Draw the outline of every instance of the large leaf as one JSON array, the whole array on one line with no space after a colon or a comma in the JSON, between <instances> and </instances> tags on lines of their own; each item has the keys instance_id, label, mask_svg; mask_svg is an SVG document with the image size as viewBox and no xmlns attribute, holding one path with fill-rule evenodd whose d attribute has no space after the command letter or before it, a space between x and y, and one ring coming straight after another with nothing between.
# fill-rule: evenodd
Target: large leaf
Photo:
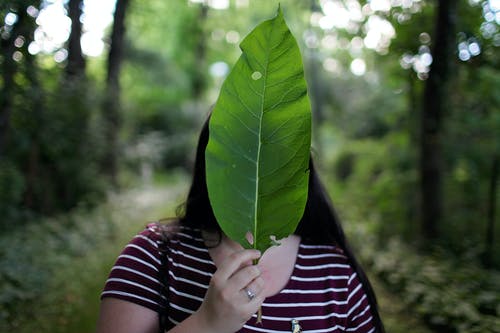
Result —
<instances>
[{"instance_id":1,"label":"large leaf","mask_svg":"<svg viewBox=\"0 0 500 333\"><path fill-rule=\"evenodd\" d=\"M311 112L300 51L296 42L289 30L280 9L276 17L257 26L241 43L242 54L223 84L209 123L210 138L206 151L206 166L208 193L216 219L226 235L247 248L255 248L264 251L272 244L271 238L280 239L293 233L304 211L307 196L311 131ZM249 244L245 237L247 231L253 235L254 245Z\"/></svg>"}]
</instances>

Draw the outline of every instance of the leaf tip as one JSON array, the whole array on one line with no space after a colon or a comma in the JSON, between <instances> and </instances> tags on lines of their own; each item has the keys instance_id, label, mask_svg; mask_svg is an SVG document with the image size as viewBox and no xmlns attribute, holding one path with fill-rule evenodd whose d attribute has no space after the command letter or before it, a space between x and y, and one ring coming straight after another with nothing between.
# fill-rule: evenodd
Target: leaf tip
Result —
<instances>
[{"instance_id":1,"label":"leaf tip","mask_svg":"<svg viewBox=\"0 0 500 333\"><path fill-rule=\"evenodd\" d=\"M280 2L278 3L277 16L283 16L282 7L281 9L281 4Z\"/></svg>"}]
</instances>

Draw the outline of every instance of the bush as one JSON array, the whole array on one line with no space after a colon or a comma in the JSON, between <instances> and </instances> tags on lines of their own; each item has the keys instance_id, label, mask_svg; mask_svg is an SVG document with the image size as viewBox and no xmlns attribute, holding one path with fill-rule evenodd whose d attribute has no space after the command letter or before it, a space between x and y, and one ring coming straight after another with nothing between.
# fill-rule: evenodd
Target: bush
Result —
<instances>
[{"instance_id":1,"label":"bush","mask_svg":"<svg viewBox=\"0 0 500 333\"><path fill-rule=\"evenodd\" d=\"M24 190L24 180L22 175L15 166L14 164L9 161L0 161L0 215L2 218L0 221L0 230L5 227L7 227L7 221L14 219L18 211L17 208L22 199L22 195Z\"/></svg>"},{"instance_id":2,"label":"bush","mask_svg":"<svg viewBox=\"0 0 500 333\"><path fill-rule=\"evenodd\" d=\"M350 238L360 241L364 245L359 247L362 260L366 262L374 273L378 275L392 290L402 296L404 302L413 309L433 327L437 328L441 332L465 332L469 333L490 332L500 332L500 272L483 269L471 263L455 259L438 250L429 255L416 254L414 249L402 242L399 238L395 237L387 241L385 247L377 247L373 236L369 236L366 226L358 225L355 230L349 230L354 235Z\"/></svg>"},{"instance_id":3,"label":"bush","mask_svg":"<svg viewBox=\"0 0 500 333\"><path fill-rule=\"evenodd\" d=\"M96 271L109 269L109 262L115 259L124 243L145 226L148 220L162 217L166 210L172 211L172 203L178 202L177 198L185 183L184 175L177 173L174 181L170 180L168 190L149 187L145 190L137 190L111 196L107 202L92 210L81 207L67 214L45 219L14 228L8 232L0 235L0 332L30 332L34 329L38 332L66 332L66 326L71 320L75 321L75 313L69 313L86 297L98 299L98 291L93 295L89 296L84 284L89 281L98 286L102 286L105 277L95 277ZM97 309L84 309L89 312L97 315ZM89 263L97 267L88 267Z\"/></svg>"}]
</instances>

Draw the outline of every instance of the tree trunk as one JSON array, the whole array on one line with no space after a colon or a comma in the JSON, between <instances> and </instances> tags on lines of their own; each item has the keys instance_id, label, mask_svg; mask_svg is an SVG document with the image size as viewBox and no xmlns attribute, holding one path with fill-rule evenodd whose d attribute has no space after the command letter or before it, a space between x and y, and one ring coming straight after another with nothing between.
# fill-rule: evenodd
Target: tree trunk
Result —
<instances>
[{"instance_id":1,"label":"tree trunk","mask_svg":"<svg viewBox=\"0 0 500 333\"><path fill-rule=\"evenodd\" d=\"M324 102L324 92L321 75L321 70L319 67L320 63L318 59L320 59L318 49L314 48L307 48L306 51L307 57L306 64L308 71L308 83L310 87L309 92L311 98L311 102L313 125L319 126L324 120L323 104ZM315 12L321 11L321 7L317 2L317 0L311 0L309 8L311 14ZM316 144L321 144L320 140L318 139ZM312 27L309 22L309 27L312 32ZM319 131L315 131L317 134Z\"/></svg>"},{"instance_id":2,"label":"tree trunk","mask_svg":"<svg viewBox=\"0 0 500 333\"><path fill-rule=\"evenodd\" d=\"M427 82L424 89L424 98L421 119L420 156L420 169L422 217L421 226L424 239L431 239L439 236L439 225L442 218L443 203L442 186L442 171L443 167L442 144L442 118L444 109L449 106L448 99L448 88L451 69L451 65L454 61L455 47L455 17L457 4L455 0L439 0L438 4L434 37L433 41L432 54L433 61Z\"/></svg>"},{"instance_id":3,"label":"tree trunk","mask_svg":"<svg viewBox=\"0 0 500 333\"><path fill-rule=\"evenodd\" d=\"M82 53L81 43L82 29L80 18L82 14L82 10L83 0L70 0L68 6L69 16L72 22L70 35L68 42L68 52L67 65L65 71L65 73L68 78L73 77L83 77L85 74L86 63Z\"/></svg>"},{"instance_id":4,"label":"tree trunk","mask_svg":"<svg viewBox=\"0 0 500 333\"><path fill-rule=\"evenodd\" d=\"M47 212L49 207L44 207L44 196L40 189L39 183L41 182L40 171L41 164L40 161L40 152L41 142L40 133L43 127L43 104L41 87L39 83L36 64L33 56L26 52L26 76L30 84L30 91L31 101L29 101L31 105L31 115L35 121L36 127L30 129L29 133L30 145L26 163L25 182L24 205L36 211Z\"/></svg>"},{"instance_id":5,"label":"tree trunk","mask_svg":"<svg viewBox=\"0 0 500 333\"><path fill-rule=\"evenodd\" d=\"M491 174L489 190L488 201L488 212L487 223L485 248L484 257L484 263L487 268L491 267L493 263L494 231L496 215L496 210L497 194L499 175L500 164L500 160L498 155L493 157Z\"/></svg>"},{"instance_id":6,"label":"tree trunk","mask_svg":"<svg viewBox=\"0 0 500 333\"><path fill-rule=\"evenodd\" d=\"M208 10L208 5L204 4L200 4L197 22L193 23L197 25L194 32L196 36L195 55L196 55L195 70L192 80L191 86L192 94L193 99L196 101L200 99L205 89L206 84L205 73L206 44L206 38L204 30L204 26L207 18Z\"/></svg>"},{"instance_id":7,"label":"tree trunk","mask_svg":"<svg viewBox=\"0 0 500 333\"><path fill-rule=\"evenodd\" d=\"M123 58L123 48L125 37L125 14L130 0L117 0L115 9L110 48L108 56L107 67L106 92L103 104L103 114L106 145L105 155L103 161L103 170L108 176L113 186L117 187L118 160L117 162L118 152L118 136L121 125L120 104L120 88L119 79L121 66Z\"/></svg>"},{"instance_id":8,"label":"tree trunk","mask_svg":"<svg viewBox=\"0 0 500 333\"><path fill-rule=\"evenodd\" d=\"M31 97L25 102L30 104L30 112L29 116L33 119L32 125L28 129L27 134L29 138L30 144L25 166L25 190L23 200L25 206L36 211L47 213L52 209L46 205L46 194L44 188L41 184L43 183L42 171L43 165L41 159L42 133L44 130L44 103L43 98L44 94L38 76L38 68L35 57L28 52L28 46L34 39L34 32L36 28L35 21L26 15L26 7L19 13L20 17L24 16L22 30L22 35L27 39L20 51L23 53L25 76L29 83L26 95Z\"/></svg>"},{"instance_id":9,"label":"tree trunk","mask_svg":"<svg viewBox=\"0 0 500 333\"><path fill-rule=\"evenodd\" d=\"M5 155L5 151L7 146L8 136L10 129L10 119L12 111L13 98L13 94L15 90L15 86L14 77L19 67L13 58L16 48L14 42L22 30L26 16L22 14L18 16L18 20L14 24L7 38L0 38L0 46L2 54L2 77L3 84L0 96L0 159Z\"/></svg>"}]
</instances>

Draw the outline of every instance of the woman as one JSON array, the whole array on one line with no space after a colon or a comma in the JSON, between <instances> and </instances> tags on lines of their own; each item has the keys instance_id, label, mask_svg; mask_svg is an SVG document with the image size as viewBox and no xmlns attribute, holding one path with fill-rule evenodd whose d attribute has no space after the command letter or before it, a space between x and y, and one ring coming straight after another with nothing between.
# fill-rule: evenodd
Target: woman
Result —
<instances>
[{"instance_id":1,"label":"woman","mask_svg":"<svg viewBox=\"0 0 500 333\"><path fill-rule=\"evenodd\" d=\"M262 254L254 250L246 250L223 234L213 214L208 197L205 174L205 150L209 137L208 120L200 133L196 156L193 181L184 208L183 216L167 224L151 224L131 241L118 258L103 291L97 333L124 333L191 332L215 333L250 332L385 332L378 313L375 297L367 278L355 259L347 243L343 231L311 161L308 198L304 214L294 234L281 241L281 245L271 248ZM257 312L261 309L262 322L257 322ZM257 266L251 265L254 259L260 259Z\"/></svg>"}]
</instances>

